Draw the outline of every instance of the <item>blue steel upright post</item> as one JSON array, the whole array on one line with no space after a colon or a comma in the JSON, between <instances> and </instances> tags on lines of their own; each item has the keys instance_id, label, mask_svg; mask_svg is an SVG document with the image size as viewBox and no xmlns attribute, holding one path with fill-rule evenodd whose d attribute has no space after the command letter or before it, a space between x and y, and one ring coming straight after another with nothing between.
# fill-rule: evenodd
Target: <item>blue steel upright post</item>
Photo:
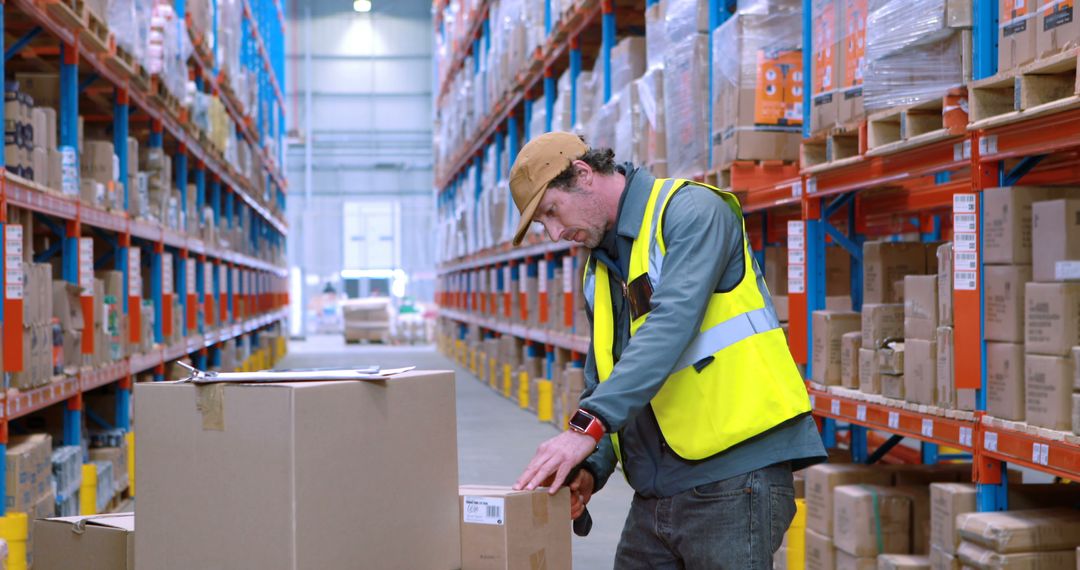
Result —
<instances>
[{"instance_id":1,"label":"blue steel upright post","mask_svg":"<svg viewBox=\"0 0 1080 570\"><path fill-rule=\"evenodd\" d=\"M603 87L604 103L610 101L612 94L612 83L611 54L616 42L616 22L613 3L613 0L602 0L602 19L601 23L602 31L602 49L601 54L603 65Z\"/></svg>"},{"instance_id":2,"label":"blue steel upright post","mask_svg":"<svg viewBox=\"0 0 1080 570\"><path fill-rule=\"evenodd\" d=\"M61 44L60 84L60 142L65 182L65 191L69 191L73 181L76 192L78 187L78 85L78 45ZM77 220L68 222L68 230L64 241L62 266L64 280L77 286L79 282L79 224ZM68 399L64 407L63 422L63 437L64 445L81 445L82 438L81 426L82 397L81 392Z\"/></svg>"}]
</instances>

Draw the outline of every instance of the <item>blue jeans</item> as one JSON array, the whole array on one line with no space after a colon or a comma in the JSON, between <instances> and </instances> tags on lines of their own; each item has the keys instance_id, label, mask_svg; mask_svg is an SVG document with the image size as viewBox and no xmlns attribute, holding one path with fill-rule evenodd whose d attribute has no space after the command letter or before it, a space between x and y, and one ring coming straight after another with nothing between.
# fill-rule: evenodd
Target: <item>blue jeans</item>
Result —
<instances>
[{"instance_id":1,"label":"blue jeans","mask_svg":"<svg viewBox=\"0 0 1080 570\"><path fill-rule=\"evenodd\" d=\"M790 463L781 463L729 479L700 486L672 497L653 499L635 495L618 547L615 564L616 570L657 569L719 570L768 570L772 568L772 556L779 547L795 513L793 478Z\"/></svg>"}]
</instances>

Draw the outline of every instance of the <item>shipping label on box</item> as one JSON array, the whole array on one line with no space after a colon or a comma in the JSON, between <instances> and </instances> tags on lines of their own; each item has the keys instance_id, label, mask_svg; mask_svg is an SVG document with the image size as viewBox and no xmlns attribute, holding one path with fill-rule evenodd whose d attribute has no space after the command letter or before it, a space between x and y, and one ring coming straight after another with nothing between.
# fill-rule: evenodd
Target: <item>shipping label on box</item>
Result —
<instances>
[{"instance_id":1,"label":"shipping label on box","mask_svg":"<svg viewBox=\"0 0 1080 570\"><path fill-rule=\"evenodd\" d=\"M462 516L461 533L462 567L482 569L529 568L571 568L571 544L570 527L564 522L569 519L570 509L569 491L564 489L552 497L544 487L531 492L496 487L464 486L460 488Z\"/></svg>"},{"instance_id":2,"label":"shipping label on box","mask_svg":"<svg viewBox=\"0 0 1080 570\"><path fill-rule=\"evenodd\" d=\"M1055 281L1055 267L1058 261L1080 260L1080 199L1035 202L1032 207L1032 242L1039 245L1032 249L1033 276L1035 281Z\"/></svg>"}]
</instances>

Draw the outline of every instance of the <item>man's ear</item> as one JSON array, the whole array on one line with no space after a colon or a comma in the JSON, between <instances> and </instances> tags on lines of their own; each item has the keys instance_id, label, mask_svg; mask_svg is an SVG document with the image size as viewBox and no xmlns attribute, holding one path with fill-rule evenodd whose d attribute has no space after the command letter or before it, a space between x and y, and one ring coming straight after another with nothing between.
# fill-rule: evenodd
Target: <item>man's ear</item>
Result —
<instances>
[{"instance_id":1,"label":"man's ear","mask_svg":"<svg viewBox=\"0 0 1080 570\"><path fill-rule=\"evenodd\" d=\"M585 162L581 160L574 161L574 166L579 187L591 187L592 179L594 173L591 167Z\"/></svg>"}]
</instances>

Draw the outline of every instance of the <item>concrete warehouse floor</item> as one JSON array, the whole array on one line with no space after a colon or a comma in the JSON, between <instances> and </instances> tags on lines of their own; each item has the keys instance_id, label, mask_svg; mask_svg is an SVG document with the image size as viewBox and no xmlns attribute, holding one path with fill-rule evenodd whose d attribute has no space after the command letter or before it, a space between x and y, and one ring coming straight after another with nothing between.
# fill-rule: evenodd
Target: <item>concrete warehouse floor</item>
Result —
<instances>
[{"instance_id":1,"label":"concrete warehouse floor","mask_svg":"<svg viewBox=\"0 0 1080 570\"><path fill-rule=\"evenodd\" d=\"M538 422L534 415L520 409L485 386L474 376L437 352L433 347L391 347L344 344L341 336L316 336L304 341L290 342L288 355L276 368L346 367L376 364L385 367L416 366L423 369L453 369L457 375L457 398L459 465L459 479L462 484L512 485L521 473L539 444L558 433L552 425ZM601 569L613 567L614 555L633 493L620 472L616 472L602 492L594 496L590 504L594 524L590 537L584 538L574 537L573 556L575 568Z\"/></svg>"}]
</instances>

